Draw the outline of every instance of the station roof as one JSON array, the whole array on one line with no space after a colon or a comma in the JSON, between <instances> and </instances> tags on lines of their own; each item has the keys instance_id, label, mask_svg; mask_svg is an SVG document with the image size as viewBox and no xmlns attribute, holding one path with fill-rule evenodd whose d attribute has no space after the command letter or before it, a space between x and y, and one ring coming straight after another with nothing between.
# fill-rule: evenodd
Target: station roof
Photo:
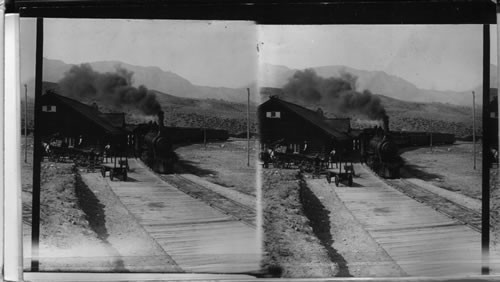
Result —
<instances>
[{"instance_id":1,"label":"station roof","mask_svg":"<svg viewBox=\"0 0 500 282\"><path fill-rule=\"evenodd\" d=\"M331 125L328 122L323 116L314 111L293 103L285 101L279 98L271 97L270 99L261 105L261 107L269 103L281 106L296 114L311 124L332 137L338 140L342 141L351 139L350 136L342 132Z\"/></svg>"},{"instance_id":2,"label":"station roof","mask_svg":"<svg viewBox=\"0 0 500 282\"><path fill-rule=\"evenodd\" d=\"M113 123L106 118L105 115L92 106L87 105L76 100L60 95L53 92L48 92L42 96L42 99L54 99L75 111L86 119L95 124L101 128L106 132L112 135L122 135L127 133L125 131L117 127L113 126Z\"/></svg>"}]
</instances>

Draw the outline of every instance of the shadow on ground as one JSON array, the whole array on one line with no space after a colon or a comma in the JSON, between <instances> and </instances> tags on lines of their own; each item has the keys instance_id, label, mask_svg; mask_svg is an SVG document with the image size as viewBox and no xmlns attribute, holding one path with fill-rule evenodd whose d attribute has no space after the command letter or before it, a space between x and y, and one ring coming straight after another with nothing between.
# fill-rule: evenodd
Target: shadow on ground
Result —
<instances>
[{"instance_id":1,"label":"shadow on ground","mask_svg":"<svg viewBox=\"0 0 500 282\"><path fill-rule=\"evenodd\" d=\"M114 271L119 272L127 272L127 271L124 265L124 261L121 259L120 254L108 241L109 234L106 226L105 205L102 204L92 191L85 183L82 179L80 174L76 171L75 176L75 190L79 207L83 211L91 229L96 233L98 239L100 239L106 246L114 260Z\"/></svg>"},{"instance_id":2,"label":"shadow on ground","mask_svg":"<svg viewBox=\"0 0 500 282\"><path fill-rule=\"evenodd\" d=\"M408 147L402 147L397 151L401 154L408 152L427 148L430 152L431 148L430 146L410 146ZM450 148L453 149L459 146L460 144L441 144L433 146L434 149L441 150L446 150Z\"/></svg>"},{"instance_id":3,"label":"shadow on ground","mask_svg":"<svg viewBox=\"0 0 500 282\"><path fill-rule=\"evenodd\" d=\"M443 176L435 173L431 173L423 170L424 167L416 165L410 164L405 164L401 169L401 178L418 178L425 181L442 180L443 180Z\"/></svg>"},{"instance_id":4,"label":"shadow on ground","mask_svg":"<svg viewBox=\"0 0 500 282\"><path fill-rule=\"evenodd\" d=\"M178 159L180 160L175 164L174 171L174 173L188 173L193 174L199 176L205 176L214 175L218 172L215 171L198 167L198 163L191 161L182 159Z\"/></svg>"},{"instance_id":5,"label":"shadow on ground","mask_svg":"<svg viewBox=\"0 0 500 282\"><path fill-rule=\"evenodd\" d=\"M333 242L334 242L330 230L331 228L330 223L329 212L311 190L306 185L305 181L301 180L300 183L300 197L305 215L309 220L314 233L326 250L331 261L338 264L339 270L335 277L354 277L350 274L347 262L342 255L337 252L332 246Z\"/></svg>"}]
</instances>

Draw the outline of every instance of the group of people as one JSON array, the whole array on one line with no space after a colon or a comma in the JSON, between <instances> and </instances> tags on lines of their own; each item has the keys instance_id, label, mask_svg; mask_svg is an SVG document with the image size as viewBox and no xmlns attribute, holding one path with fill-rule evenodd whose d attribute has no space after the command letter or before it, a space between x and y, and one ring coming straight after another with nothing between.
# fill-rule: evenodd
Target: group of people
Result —
<instances>
[{"instance_id":1,"label":"group of people","mask_svg":"<svg viewBox=\"0 0 500 282\"><path fill-rule=\"evenodd\" d=\"M260 159L264 162L264 167L267 168L269 164L275 162L277 156L277 152L288 154L298 154L299 152L293 150L291 146L266 146L260 155ZM315 154L314 162L316 166L321 166L321 163L326 163L329 168L337 167L336 159L337 155L337 151L334 146L331 151L327 154L322 157L318 154ZM311 152L307 141L305 141L301 149L300 153L306 155Z\"/></svg>"},{"instance_id":2,"label":"group of people","mask_svg":"<svg viewBox=\"0 0 500 282\"><path fill-rule=\"evenodd\" d=\"M70 152L66 149L74 149L83 148L83 137L79 136L76 141L76 146L69 146L65 139L57 138L52 137L51 139L46 139L42 141L42 151L45 156L52 157L61 153L62 152ZM102 151L104 157L110 157L112 154L112 147L110 143L111 142L107 142ZM90 147L83 151L87 152L91 156L96 156L96 157L100 155L100 153L96 151L94 147Z\"/></svg>"}]
</instances>

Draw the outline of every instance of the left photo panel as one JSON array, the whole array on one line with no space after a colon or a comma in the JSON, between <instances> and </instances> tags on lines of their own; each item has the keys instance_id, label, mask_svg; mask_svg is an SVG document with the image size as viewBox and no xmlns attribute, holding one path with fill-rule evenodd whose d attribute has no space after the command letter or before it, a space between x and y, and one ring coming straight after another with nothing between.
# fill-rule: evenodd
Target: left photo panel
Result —
<instances>
[{"instance_id":1,"label":"left photo panel","mask_svg":"<svg viewBox=\"0 0 500 282\"><path fill-rule=\"evenodd\" d=\"M255 112L258 104L257 85L257 29L253 22L137 20L105 19L46 19L20 18L21 147L23 266L25 271L73 272L237 273L253 275L260 272L261 250L261 231L258 209L259 195L257 154L259 149Z\"/></svg>"}]
</instances>

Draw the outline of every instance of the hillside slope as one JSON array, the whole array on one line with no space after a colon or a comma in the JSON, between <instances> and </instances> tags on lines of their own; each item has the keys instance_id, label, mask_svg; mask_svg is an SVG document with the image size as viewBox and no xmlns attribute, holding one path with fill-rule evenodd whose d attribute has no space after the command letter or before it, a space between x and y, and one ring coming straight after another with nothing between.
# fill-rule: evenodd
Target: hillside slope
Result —
<instances>
[{"instance_id":1,"label":"hillside slope","mask_svg":"<svg viewBox=\"0 0 500 282\"><path fill-rule=\"evenodd\" d=\"M195 85L186 79L172 72L163 70L157 67L145 67L132 65L116 61L101 61L99 62L91 62L90 64L95 71L103 73L106 72L114 72L117 66L122 67L134 73L133 78L134 86L144 85L150 89L154 89L166 93L171 93L177 96L181 97L203 99L221 99L233 102L245 102L247 98L247 92L246 88L238 88L216 87L203 86ZM53 82L58 82L73 65L64 63L63 61L44 58L43 65L44 81ZM248 85L251 89L251 93L255 93L255 85Z\"/></svg>"},{"instance_id":2,"label":"hillside slope","mask_svg":"<svg viewBox=\"0 0 500 282\"><path fill-rule=\"evenodd\" d=\"M458 92L452 91L439 91L435 90L421 89L409 82L399 77L388 74L382 71L370 71L360 70L344 66L324 66L313 68L319 76L325 77L339 77L342 72L348 72L358 77L357 86L357 90L369 90L373 93L377 93L400 100L415 102L427 102L450 103L457 105L469 105L473 102L471 92L475 91L477 97L481 97L482 89L480 85L467 91ZM297 70L286 67L267 64L262 64L259 78L261 87L274 87L281 88ZM494 65L490 65L490 85L492 88L497 87L497 67ZM475 101L480 104L480 98Z\"/></svg>"}]
</instances>

